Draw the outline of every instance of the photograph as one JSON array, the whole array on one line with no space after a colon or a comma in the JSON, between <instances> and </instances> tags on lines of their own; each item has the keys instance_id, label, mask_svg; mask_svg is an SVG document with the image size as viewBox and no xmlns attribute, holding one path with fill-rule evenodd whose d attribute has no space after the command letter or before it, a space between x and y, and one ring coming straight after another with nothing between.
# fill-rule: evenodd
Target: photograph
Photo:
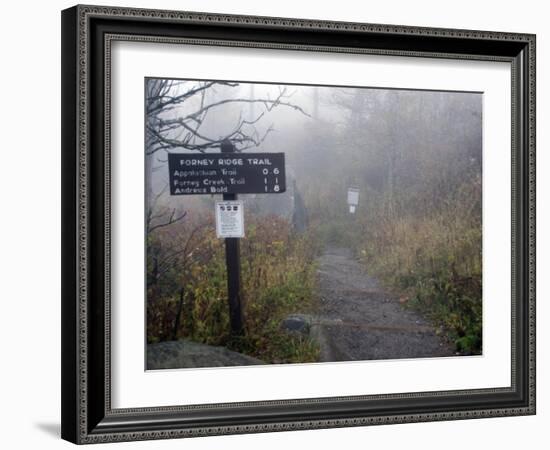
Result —
<instances>
[{"instance_id":1,"label":"photograph","mask_svg":"<svg viewBox=\"0 0 550 450\"><path fill-rule=\"evenodd\" d=\"M280 432L490 418L536 414L536 161L536 27L476 23L469 9L447 26L420 20L376 20L376 16L317 17L309 8L295 17L231 13L224 8L186 10L76 5L61 11L61 318L61 437L80 444ZM431 433L419 432L421 443Z\"/></svg>"},{"instance_id":2,"label":"photograph","mask_svg":"<svg viewBox=\"0 0 550 450\"><path fill-rule=\"evenodd\" d=\"M145 370L431 358L483 356L482 235L483 92L415 89L369 86L315 85L149 77L144 79L145 241Z\"/></svg>"}]
</instances>

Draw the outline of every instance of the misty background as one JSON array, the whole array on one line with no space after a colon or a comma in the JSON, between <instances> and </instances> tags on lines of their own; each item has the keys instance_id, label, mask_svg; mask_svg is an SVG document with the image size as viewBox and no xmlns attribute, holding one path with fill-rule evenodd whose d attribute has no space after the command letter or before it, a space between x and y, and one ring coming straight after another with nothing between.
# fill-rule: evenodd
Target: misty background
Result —
<instances>
[{"instance_id":1,"label":"misty background","mask_svg":"<svg viewBox=\"0 0 550 450\"><path fill-rule=\"evenodd\" d=\"M281 334L281 324L289 314L320 314L323 281L317 270L327 252L352 259L399 300L402 307L418 312L438 329L459 353L480 354L482 345L481 253L482 93L391 89L363 87L311 86L203 80L146 79L145 115L146 135L147 325L149 343L183 339L224 346L269 362L294 362L317 361L323 353L315 339ZM222 141L230 140L239 152L285 152L287 192L279 194L239 194L245 205L245 237L241 241L241 258L247 334L237 340L227 332L226 275L222 240L216 238L214 228L214 203L221 195L169 196L167 153L219 153ZM352 212L348 203L348 189L359 191L359 200Z\"/></svg>"},{"instance_id":2,"label":"misty background","mask_svg":"<svg viewBox=\"0 0 550 450\"><path fill-rule=\"evenodd\" d=\"M191 116L206 105L222 103L208 110L195 136L188 128L176 127L165 135L174 140L185 137L195 144L208 143L202 136L214 141L213 146L196 150L185 146L169 145L147 156L151 203L160 194L157 203L178 211L213 207L212 196L170 197L166 189L168 182L167 152L220 152L216 144L239 129L251 139L239 143L240 133L233 136L237 151L264 152L285 152L288 191L284 194L250 195L241 196L249 210L256 213L273 213L291 217L294 210L294 193L298 192L304 199L309 216L338 216L347 213L346 195L349 187L360 188L360 210L381 210L389 216L411 208L419 214L435 206L472 177L481 177L481 134L482 94L476 93L359 88L303 86L247 83L234 83L229 86L215 83L205 91L204 96L195 95L162 114L165 119ZM176 81L172 91L175 96L193 90L201 81ZM276 103L282 92L281 104ZM196 125L192 119L189 124Z\"/></svg>"}]
</instances>

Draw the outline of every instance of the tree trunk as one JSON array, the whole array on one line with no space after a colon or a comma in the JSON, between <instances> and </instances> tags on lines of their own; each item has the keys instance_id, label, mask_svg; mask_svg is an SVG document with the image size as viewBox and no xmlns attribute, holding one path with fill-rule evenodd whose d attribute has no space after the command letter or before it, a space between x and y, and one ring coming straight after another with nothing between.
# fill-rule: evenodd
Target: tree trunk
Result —
<instances>
[{"instance_id":1,"label":"tree trunk","mask_svg":"<svg viewBox=\"0 0 550 450\"><path fill-rule=\"evenodd\" d=\"M178 330L180 326L181 316L184 304L184 290L183 286L180 290L180 297L177 309L174 325L172 336L172 340L176 340L177 338Z\"/></svg>"}]
</instances>

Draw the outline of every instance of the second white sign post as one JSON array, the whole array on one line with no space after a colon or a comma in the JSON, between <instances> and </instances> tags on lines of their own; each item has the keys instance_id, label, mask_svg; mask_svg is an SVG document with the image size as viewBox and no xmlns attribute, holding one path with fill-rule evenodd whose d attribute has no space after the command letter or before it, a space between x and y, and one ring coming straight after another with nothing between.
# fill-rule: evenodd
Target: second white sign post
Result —
<instances>
[{"instance_id":1,"label":"second white sign post","mask_svg":"<svg viewBox=\"0 0 550 450\"><path fill-rule=\"evenodd\" d=\"M349 206L349 210L351 214L354 214L359 203L359 189L355 188L349 188L347 194L347 202Z\"/></svg>"}]
</instances>

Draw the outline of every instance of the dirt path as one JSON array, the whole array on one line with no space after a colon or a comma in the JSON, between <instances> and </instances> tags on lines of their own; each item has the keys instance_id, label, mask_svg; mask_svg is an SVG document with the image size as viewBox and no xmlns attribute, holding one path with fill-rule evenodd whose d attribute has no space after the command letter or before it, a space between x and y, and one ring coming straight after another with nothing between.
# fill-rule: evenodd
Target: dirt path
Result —
<instances>
[{"instance_id":1,"label":"dirt path","mask_svg":"<svg viewBox=\"0 0 550 450\"><path fill-rule=\"evenodd\" d=\"M328 248L318 261L319 265L318 272L320 283L320 312L316 321L318 325L317 335L321 345L321 361L341 361L449 356L454 354L452 348L441 340L427 321L417 314L402 307L397 299L385 291L374 278L368 276L360 263L354 259L350 250L343 248Z\"/></svg>"}]
</instances>

